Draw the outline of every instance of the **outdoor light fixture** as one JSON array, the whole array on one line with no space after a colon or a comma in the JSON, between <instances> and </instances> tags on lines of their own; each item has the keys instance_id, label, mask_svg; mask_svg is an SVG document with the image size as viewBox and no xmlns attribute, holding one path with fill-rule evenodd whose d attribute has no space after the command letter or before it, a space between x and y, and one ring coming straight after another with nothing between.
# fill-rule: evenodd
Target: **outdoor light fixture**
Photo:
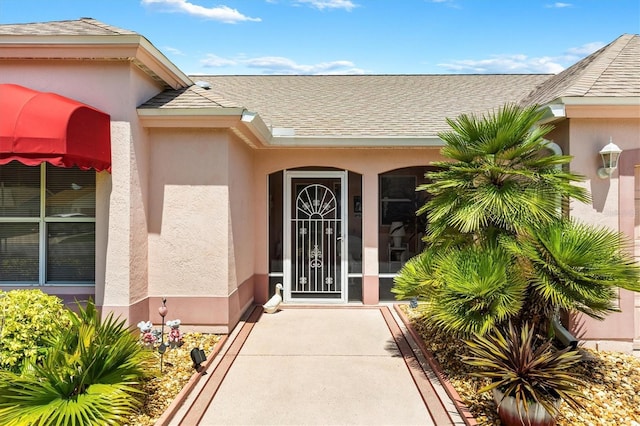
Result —
<instances>
[{"instance_id":1,"label":"outdoor light fixture","mask_svg":"<svg viewBox=\"0 0 640 426\"><path fill-rule=\"evenodd\" d=\"M193 363L193 368L199 373L206 374L201 364L205 362L207 358L205 353L203 349L197 348L193 348L190 353L190 356Z\"/></svg>"},{"instance_id":2,"label":"outdoor light fixture","mask_svg":"<svg viewBox=\"0 0 640 426\"><path fill-rule=\"evenodd\" d=\"M603 179L609 178L617 167L618 163L619 157L622 151L619 147L612 142L612 138L610 138L610 142L598 152L602 158L603 163L603 167L598 169L598 176Z\"/></svg>"}]
</instances>

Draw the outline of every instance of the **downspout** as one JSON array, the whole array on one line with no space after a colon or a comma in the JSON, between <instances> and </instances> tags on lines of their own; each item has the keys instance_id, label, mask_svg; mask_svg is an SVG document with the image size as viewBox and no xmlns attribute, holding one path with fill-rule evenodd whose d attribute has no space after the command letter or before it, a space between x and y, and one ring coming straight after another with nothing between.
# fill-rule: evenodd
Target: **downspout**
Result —
<instances>
[{"instance_id":1,"label":"downspout","mask_svg":"<svg viewBox=\"0 0 640 426\"><path fill-rule=\"evenodd\" d=\"M558 341L565 347L570 347L574 351L577 347L578 341L562 324L559 317L559 312L557 309L551 323L553 333L552 337ZM561 147L554 142L550 141L546 144L548 148L558 155L563 155ZM557 208L561 208L560 206Z\"/></svg>"}]
</instances>

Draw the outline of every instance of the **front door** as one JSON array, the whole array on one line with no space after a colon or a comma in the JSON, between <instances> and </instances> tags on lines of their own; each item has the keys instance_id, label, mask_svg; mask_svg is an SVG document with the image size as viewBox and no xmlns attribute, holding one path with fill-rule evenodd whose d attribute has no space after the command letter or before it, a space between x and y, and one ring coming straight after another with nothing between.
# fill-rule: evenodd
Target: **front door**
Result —
<instances>
[{"instance_id":1,"label":"front door","mask_svg":"<svg viewBox=\"0 0 640 426\"><path fill-rule=\"evenodd\" d=\"M343 210L346 205L346 172L340 171L288 171L286 175L285 197L287 201L284 218L285 243L284 282L284 302L324 302L343 303L347 301L347 264L344 258L345 254L347 231L346 216Z\"/></svg>"}]
</instances>

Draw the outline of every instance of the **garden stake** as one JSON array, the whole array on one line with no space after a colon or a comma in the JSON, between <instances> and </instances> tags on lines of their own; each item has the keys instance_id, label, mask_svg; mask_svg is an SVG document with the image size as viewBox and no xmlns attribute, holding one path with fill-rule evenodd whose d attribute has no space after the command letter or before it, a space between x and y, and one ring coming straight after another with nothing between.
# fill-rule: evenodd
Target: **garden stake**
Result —
<instances>
[{"instance_id":1,"label":"garden stake","mask_svg":"<svg viewBox=\"0 0 640 426\"><path fill-rule=\"evenodd\" d=\"M160 315L162 319L161 336L161 343L158 349L161 356L160 368L160 372L163 373L163 356L166 350L166 346L164 343L164 327L165 323L164 319L168 312L168 308L166 306L166 298L162 298L162 306L158 310Z\"/></svg>"}]
</instances>

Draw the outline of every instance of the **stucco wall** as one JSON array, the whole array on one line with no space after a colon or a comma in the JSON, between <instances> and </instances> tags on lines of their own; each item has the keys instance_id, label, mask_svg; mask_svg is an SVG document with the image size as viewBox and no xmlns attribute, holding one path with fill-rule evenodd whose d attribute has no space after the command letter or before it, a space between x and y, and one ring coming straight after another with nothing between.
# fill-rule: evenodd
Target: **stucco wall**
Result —
<instances>
[{"instance_id":1,"label":"stucco wall","mask_svg":"<svg viewBox=\"0 0 640 426\"><path fill-rule=\"evenodd\" d=\"M253 299L253 178L253 152L242 142L234 139L228 131L217 129L150 129L149 224L148 232L149 250L149 288L147 304L152 319L155 315L155 307L159 306L161 298L166 297L170 318L180 318L185 325L205 326L207 331L228 332L237 322L240 316Z\"/></svg>"},{"instance_id":2,"label":"stucco wall","mask_svg":"<svg viewBox=\"0 0 640 426\"><path fill-rule=\"evenodd\" d=\"M127 60L119 61L51 60L3 61L0 82L18 84L36 90L56 93L82 102L108 113L111 117L113 174L101 173L97 176L96 201L96 274L95 297L98 305L104 305L104 314L111 311L127 316L131 315L131 304L147 295L147 232L148 143L146 135L138 122L136 106L163 90L160 86ZM73 291L74 287L45 287L50 293L66 293Z\"/></svg>"},{"instance_id":3,"label":"stucco wall","mask_svg":"<svg viewBox=\"0 0 640 426\"><path fill-rule=\"evenodd\" d=\"M238 321L242 313L253 300L254 292L254 281L255 259L254 255L255 233L255 194L263 189L254 187L255 152L242 141L235 139L229 146L229 210L229 233L228 237L229 257L229 267L228 290L230 296L229 305L229 321L234 324ZM265 217L260 219L266 221Z\"/></svg>"},{"instance_id":4,"label":"stucco wall","mask_svg":"<svg viewBox=\"0 0 640 426\"><path fill-rule=\"evenodd\" d=\"M110 114L113 121L125 121L132 122L137 121L137 115L135 107L162 91L161 87L147 76L137 67L133 66L127 61L86 61L64 60L41 60L19 61L3 61L1 68L0 83L9 83L18 84L36 90L56 93L80 101Z\"/></svg>"},{"instance_id":5,"label":"stucco wall","mask_svg":"<svg viewBox=\"0 0 640 426\"><path fill-rule=\"evenodd\" d=\"M570 169L586 176L587 180L582 184L592 194L592 202L588 204L571 202L571 216L584 222L621 232L631 241L633 237L633 226L625 225L624 215L633 217L640 212L634 212L633 202L634 196L634 185L621 185L621 179L633 179L634 168L632 162L622 161L626 166L618 168L610 179L600 179L596 172L602 165L601 156L597 153L611 140L623 150L622 156L635 157L640 145L640 119L631 118L621 119L571 118L569 134L570 145L568 154L574 156ZM593 343L601 340L629 342L640 334L635 323L639 323L635 306L635 294L620 289L619 306L622 312L610 314L603 322L584 317L580 321L586 331L584 337Z\"/></svg>"},{"instance_id":6,"label":"stucco wall","mask_svg":"<svg viewBox=\"0 0 640 426\"><path fill-rule=\"evenodd\" d=\"M231 251L229 258L229 269L230 273L228 287L230 293L236 290L239 283L244 281L253 275L254 265L253 247L255 238L254 223L254 194L263 188L254 188L254 159L253 152L243 141L235 140L229 146L229 174L229 203L230 207L229 224L229 246Z\"/></svg>"},{"instance_id":7,"label":"stucco wall","mask_svg":"<svg viewBox=\"0 0 640 426\"><path fill-rule=\"evenodd\" d=\"M229 196L228 160L229 140L223 132L214 130L154 129L149 132L152 140L150 181L149 262L149 296L175 297L180 296L228 296Z\"/></svg>"}]
</instances>

